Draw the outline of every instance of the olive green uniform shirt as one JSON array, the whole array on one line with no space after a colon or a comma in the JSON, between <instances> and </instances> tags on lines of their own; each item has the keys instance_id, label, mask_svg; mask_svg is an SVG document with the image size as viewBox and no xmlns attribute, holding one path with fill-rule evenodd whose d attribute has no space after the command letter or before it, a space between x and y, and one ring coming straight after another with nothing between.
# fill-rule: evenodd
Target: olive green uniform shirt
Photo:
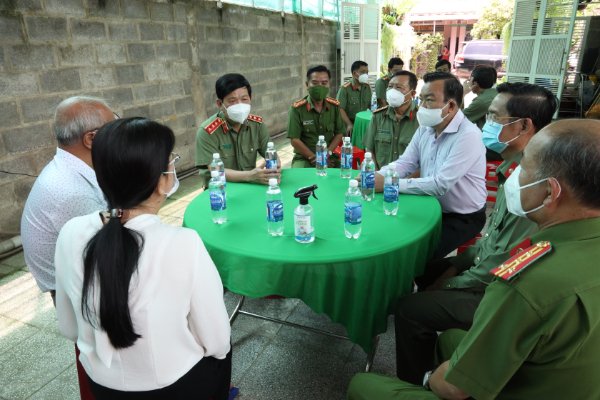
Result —
<instances>
[{"instance_id":1,"label":"olive green uniform shirt","mask_svg":"<svg viewBox=\"0 0 600 400\"><path fill-rule=\"evenodd\" d=\"M489 285L475 315L473 325L461 342L451 358L446 380L478 400L495 399L517 400L530 399L600 399L600 309L600 218L591 218L555 225L540 231L531 237L531 244L549 240L553 249L523 270L509 281L498 279Z\"/></svg>"},{"instance_id":2,"label":"olive green uniform shirt","mask_svg":"<svg viewBox=\"0 0 600 400\"><path fill-rule=\"evenodd\" d=\"M291 139L300 139L311 151L315 152L319 134L323 135L328 146L336 134L344 134L345 128L339 110L338 101L328 97L324 102L324 106L320 114L315 110L312 99L308 95L293 104L289 111L287 137ZM305 158L295 150L294 160L305 160Z\"/></svg>"},{"instance_id":3,"label":"olive green uniform shirt","mask_svg":"<svg viewBox=\"0 0 600 400\"><path fill-rule=\"evenodd\" d=\"M264 157L270 138L262 118L251 114L241 126L239 133L235 132L224 116L223 112L219 112L202 123L196 135L196 166L208 166L212 161L212 153L219 153L225 168L242 171L252 170L256 167L257 153Z\"/></svg>"},{"instance_id":4,"label":"olive green uniform shirt","mask_svg":"<svg viewBox=\"0 0 600 400\"><path fill-rule=\"evenodd\" d=\"M376 97L377 99L381 99L387 101L386 96L386 94L390 79L391 79L389 75L387 75L383 77L378 79L377 80L375 84L375 89Z\"/></svg>"},{"instance_id":5,"label":"olive green uniform shirt","mask_svg":"<svg viewBox=\"0 0 600 400\"><path fill-rule=\"evenodd\" d=\"M341 86L337 94L337 99L340 103L340 107L345 111L351 121L354 122L356 114L361 111L368 110L371 106L372 92L369 84L359 84L358 86L354 86L350 81Z\"/></svg>"},{"instance_id":6,"label":"olive green uniform shirt","mask_svg":"<svg viewBox=\"0 0 600 400\"><path fill-rule=\"evenodd\" d=\"M504 184L508 176L513 172L522 156L520 153L514 157L505 161L497 168L498 186L496 201L493 211L489 218L488 226L482 238L463 253L453 258L451 262L461 273L457 276L447 280L444 285L444 289L477 289L483 291L493 278L488 272L499 265L510 257L510 252L512 248L537 231L537 225L528 219L519 217L507 211L504 190Z\"/></svg>"},{"instance_id":7,"label":"olive green uniform shirt","mask_svg":"<svg viewBox=\"0 0 600 400\"><path fill-rule=\"evenodd\" d=\"M490 105L493 100L497 94L496 88L488 88L490 89L485 89L474 98L467 108L462 111L468 119L482 129L486 121L486 115L488 111Z\"/></svg>"},{"instance_id":8,"label":"olive green uniform shirt","mask_svg":"<svg viewBox=\"0 0 600 400\"><path fill-rule=\"evenodd\" d=\"M374 112L370 123L363 141L364 148L370 151L374 152L375 160L378 169L398 159L404 152L411 140L419 125L416 117L417 107L412 101L410 106L401 118L397 120L394 108L387 106L380 108Z\"/></svg>"}]
</instances>

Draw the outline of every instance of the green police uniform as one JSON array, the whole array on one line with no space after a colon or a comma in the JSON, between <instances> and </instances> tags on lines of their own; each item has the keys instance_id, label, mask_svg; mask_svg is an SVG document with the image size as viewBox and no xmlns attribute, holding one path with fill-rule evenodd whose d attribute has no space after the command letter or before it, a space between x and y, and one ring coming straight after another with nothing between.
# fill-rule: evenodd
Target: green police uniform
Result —
<instances>
[{"instance_id":1,"label":"green police uniform","mask_svg":"<svg viewBox=\"0 0 600 400\"><path fill-rule=\"evenodd\" d=\"M339 110L339 102L335 99L328 97L325 99L323 108L320 113L315 110L313 101L309 95L295 102L291 107L289 111L287 137L291 139L300 139L311 151L315 151L319 135L324 135L328 146L336 135L344 133L345 129ZM295 150L292 167L311 167L311 163Z\"/></svg>"},{"instance_id":2,"label":"green police uniform","mask_svg":"<svg viewBox=\"0 0 600 400\"><path fill-rule=\"evenodd\" d=\"M486 115L488 111L490 105L493 100L497 94L497 90L494 88L490 88L488 89L484 89L475 97L467 108L463 110L464 115L472 122L476 124L481 130L486 122Z\"/></svg>"},{"instance_id":3,"label":"green police uniform","mask_svg":"<svg viewBox=\"0 0 600 400\"><path fill-rule=\"evenodd\" d=\"M399 156L403 154L419 125L416 117L417 107L412 101L410 106L399 120L397 120L394 108L387 106L375 110L363 141L364 148L373 152L378 169L398 159Z\"/></svg>"},{"instance_id":4,"label":"green police uniform","mask_svg":"<svg viewBox=\"0 0 600 400\"><path fill-rule=\"evenodd\" d=\"M340 107L345 111L351 121L354 122L356 114L361 111L370 109L372 96L372 92L370 86L367 84L359 84L358 86L354 86L351 82L347 82L340 88L337 94L337 99L340 103Z\"/></svg>"},{"instance_id":5,"label":"green police uniform","mask_svg":"<svg viewBox=\"0 0 600 400\"><path fill-rule=\"evenodd\" d=\"M267 145L270 139L269 135L261 117L250 114L247 119L241 126L239 134L232 128L222 112L218 112L202 123L196 135L196 165L201 167L211 164L213 153L219 153L225 168L243 171L253 170L256 166L257 154L265 156Z\"/></svg>"},{"instance_id":6,"label":"green police uniform","mask_svg":"<svg viewBox=\"0 0 600 400\"><path fill-rule=\"evenodd\" d=\"M387 75L383 77L376 80L375 87L376 98L378 99L385 100L387 101L386 96L387 89L391 78L389 75Z\"/></svg>"},{"instance_id":7,"label":"green police uniform","mask_svg":"<svg viewBox=\"0 0 600 400\"><path fill-rule=\"evenodd\" d=\"M600 374L600 367L597 361L600 356L600 277L598 273L598 260L600 256L600 218L589 218L555 225L538 232L531 237L531 243L537 243L517 254L493 271L497 278L488 288L475 316L473 325L461 340L451 358L445 380L477 399L600 399L600 386L597 381ZM351 382L349 399L436 399L432 393L393 378L361 376L358 383ZM370 392L371 387L377 389L383 385L386 392ZM410 397L405 393L411 389Z\"/></svg>"}]
</instances>

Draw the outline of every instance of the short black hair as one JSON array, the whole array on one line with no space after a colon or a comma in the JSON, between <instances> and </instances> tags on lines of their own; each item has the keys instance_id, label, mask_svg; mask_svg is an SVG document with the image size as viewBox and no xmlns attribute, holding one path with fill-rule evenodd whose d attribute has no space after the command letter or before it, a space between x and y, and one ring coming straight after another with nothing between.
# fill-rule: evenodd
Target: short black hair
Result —
<instances>
[{"instance_id":1,"label":"short black hair","mask_svg":"<svg viewBox=\"0 0 600 400\"><path fill-rule=\"evenodd\" d=\"M351 73L352 73L360 68L364 66L368 67L368 65L366 62L362 61L359 60L352 63L351 68Z\"/></svg>"},{"instance_id":2,"label":"short black hair","mask_svg":"<svg viewBox=\"0 0 600 400\"><path fill-rule=\"evenodd\" d=\"M318 72L325 72L327 73L329 78L331 78L331 73L329 69L326 66L322 65L319 65L309 68L306 74L307 82L310 80L310 77L313 73Z\"/></svg>"},{"instance_id":3,"label":"short black hair","mask_svg":"<svg viewBox=\"0 0 600 400\"><path fill-rule=\"evenodd\" d=\"M388 69L392 69L395 65L399 65L404 66L404 63L402 59L398 57L394 57L390 59L388 63Z\"/></svg>"},{"instance_id":4,"label":"short black hair","mask_svg":"<svg viewBox=\"0 0 600 400\"><path fill-rule=\"evenodd\" d=\"M461 106L463 98L463 88L459 80L453 75L449 73L443 72L429 72L424 75L423 79L425 83L433 82L439 80L444 80L444 101L448 102L447 101L451 99L454 100L459 107Z\"/></svg>"},{"instance_id":5,"label":"short black hair","mask_svg":"<svg viewBox=\"0 0 600 400\"><path fill-rule=\"evenodd\" d=\"M393 74L392 78L398 76L408 76L409 78L409 86L411 90L416 90L417 85L418 81L417 76L413 73L409 71L402 70L397 72Z\"/></svg>"},{"instance_id":6,"label":"short black hair","mask_svg":"<svg viewBox=\"0 0 600 400\"><path fill-rule=\"evenodd\" d=\"M558 121L550 125L547 129L553 128L548 132L551 139L543 145L535 156L538 167L537 175L539 179L552 177L564 181L572 190L574 196L581 204L600 210L600 159L600 121L588 119L568 119Z\"/></svg>"},{"instance_id":7,"label":"short black hair","mask_svg":"<svg viewBox=\"0 0 600 400\"><path fill-rule=\"evenodd\" d=\"M216 95L218 99L222 100L228 95L234 91L240 88L246 87L251 98L252 94L251 86L247 80L243 75L235 73L229 73L231 74L226 74L217 79L215 86Z\"/></svg>"},{"instance_id":8,"label":"short black hair","mask_svg":"<svg viewBox=\"0 0 600 400\"><path fill-rule=\"evenodd\" d=\"M538 85L520 82L504 83L497 86L497 92L511 95L507 102L506 107L509 116L521 118L530 118L535 128L536 132L550 123L558 105L557 99L552 92L545 88Z\"/></svg>"},{"instance_id":9,"label":"short black hair","mask_svg":"<svg viewBox=\"0 0 600 400\"><path fill-rule=\"evenodd\" d=\"M452 65L451 64L448 60L442 59L443 60L439 60L435 65L435 69L436 69L444 65L447 65L450 71L452 69Z\"/></svg>"},{"instance_id":10,"label":"short black hair","mask_svg":"<svg viewBox=\"0 0 600 400\"><path fill-rule=\"evenodd\" d=\"M473 70L471 74L472 80L473 82L477 82L478 86L484 89L488 89L492 87L496 83L497 77L497 73L495 68L491 66L487 65L477 65Z\"/></svg>"}]
</instances>

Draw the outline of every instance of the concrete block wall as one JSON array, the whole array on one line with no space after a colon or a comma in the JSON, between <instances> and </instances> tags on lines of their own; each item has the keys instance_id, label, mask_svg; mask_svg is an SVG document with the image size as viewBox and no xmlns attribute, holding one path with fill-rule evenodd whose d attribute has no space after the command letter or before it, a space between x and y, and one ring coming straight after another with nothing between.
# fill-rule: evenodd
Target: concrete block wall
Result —
<instances>
[{"instance_id":1,"label":"concrete block wall","mask_svg":"<svg viewBox=\"0 0 600 400\"><path fill-rule=\"evenodd\" d=\"M56 145L52 132L53 109L63 99L76 94L103 96L121 116L145 116L166 124L174 130L177 138L176 151L182 155L182 169L193 167L195 134L199 123L216 112L214 85L216 79L224 73L239 72L247 77L253 88L253 112L264 117L272 135L286 130L288 105L305 94L305 71L310 65L325 64L333 71L332 83L338 81L338 59L335 43L336 23L318 19L237 6L225 3L220 10L214 1L134 0L4 0L0 2L0 170L24 175L0 173L0 239L19 233L19 223L24 203L36 176L54 155ZM334 97L336 88L334 83L331 93Z\"/></svg>"}]
</instances>

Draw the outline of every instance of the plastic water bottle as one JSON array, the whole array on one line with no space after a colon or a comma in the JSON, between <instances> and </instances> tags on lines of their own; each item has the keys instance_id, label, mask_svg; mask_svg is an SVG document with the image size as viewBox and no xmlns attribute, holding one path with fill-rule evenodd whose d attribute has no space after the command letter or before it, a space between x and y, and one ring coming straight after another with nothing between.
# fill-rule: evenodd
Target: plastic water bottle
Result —
<instances>
[{"instance_id":1,"label":"plastic water bottle","mask_svg":"<svg viewBox=\"0 0 600 400\"><path fill-rule=\"evenodd\" d=\"M277 153L275 149L274 144L273 142L268 142L267 145L267 149L265 157L266 164L265 168L271 170L276 170L278 166L277 157Z\"/></svg>"},{"instance_id":2,"label":"plastic water bottle","mask_svg":"<svg viewBox=\"0 0 600 400\"><path fill-rule=\"evenodd\" d=\"M210 203L212 214L212 219L214 223L218 224L222 224L227 222L226 208L226 201L225 188L222 181L218 171L213 170L211 173L211 178L209 182L209 193Z\"/></svg>"},{"instance_id":3,"label":"plastic water bottle","mask_svg":"<svg viewBox=\"0 0 600 400\"><path fill-rule=\"evenodd\" d=\"M345 222L344 226L345 232L345 236L348 238L358 239L361 233L362 213L362 195L360 189L359 190L357 180L351 179L349 182L349 187L345 197Z\"/></svg>"},{"instance_id":4,"label":"plastic water bottle","mask_svg":"<svg viewBox=\"0 0 600 400\"><path fill-rule=\"evenodd\" d=\"M219 176L224 186L226 186L226 184L225 169L224 164L220 158L220 154L218 153L213 153L213 159L209 166L209 171L211 171L211 178L212 176L212 171L217 171L219 172Z\"/></svg>"},{"instance_id":5,"label":"plastic water bottle","mask_svg":"<svg viewBox=\"0 0 600 400\"><path fill-rule=\"evenodd\" d=\"M269 178L269 186L266 193L267 219L268 233L272 236L279 236L283 235L283 204L281 191L277 183L278 183L276 178Z\"/></svg>"},{"instance_id":6,"label":"plastic water bottle","mask_svg":"<svg viewBox=\"0 0 600 400\"><path fill-rule=\"evenodd\" d=\"M378 106L377 101L377 97L375 92L373 90L371 101L371 105L370 109L372 112L376 110L377 110Z\"/></svg>"},{"instance_id":7,"label":"plastic water bottle","mask_svg":"<svg viewBox=\"0 0 600 400\"><path fill-rule=\"evenodd\" d=\"M341 150L341 161L340 178L350 178L351 174L353 159L353 147L350 141L350 137L343 137L343 144Z\"/></svg>"},{"instance_id":8,"label":"plastic water bottle","mask_svg":"<svg viewBox=\"0 0 600 400\"><path fill-rule=\"evenodd\" d=\"M391 168L386 170L384 180L384 199L383 203L384 213L387 215L397 215L398 206L399 188L398 181L399 183L398 175L395 169Z\"/></svg>"},{"instance_id":9,"label":"plastic water bottle","mask_svg":"<svg viewBox=\"0 0 600 400\"><path fill-rule=\"evenodd\" d=\"M369 202L373 200L375 192L374 188L375 184L375 164L372 159L372 152L366 152L364 156L364 160L361 166L361 186L362 194L364 199Z\"/></svg>"},{"instance_id":10,"label":"plastic water bottle","mask_svg":"<svg viewBox=\"0 0 600 400\"><path fill-rule=\"evenodd\" d=\"M322 176L326 176L327 174L328 155L327 150L327 144L323 135L318 136L318 141L316 145L316 167L317 175Z\"/></svg>"}]
</instances>

